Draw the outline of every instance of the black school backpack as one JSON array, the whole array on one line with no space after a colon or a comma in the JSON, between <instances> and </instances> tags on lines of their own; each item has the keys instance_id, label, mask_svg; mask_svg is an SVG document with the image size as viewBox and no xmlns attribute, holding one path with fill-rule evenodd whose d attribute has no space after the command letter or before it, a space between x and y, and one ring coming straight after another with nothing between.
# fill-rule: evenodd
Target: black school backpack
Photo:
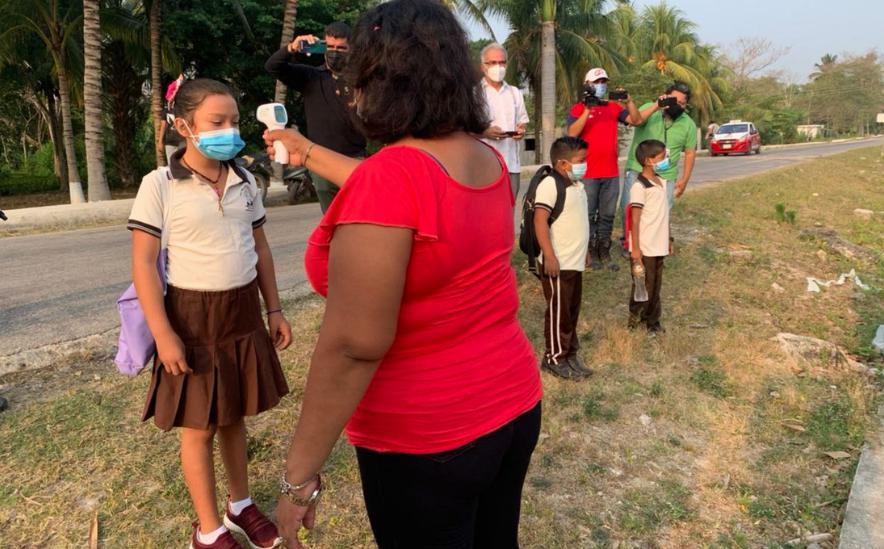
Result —
<instances>
[{"instance_id":1,"label":"black school backpack","mask_svg":"<svg viewBox=\"0 0 884 549\"><path fill-rule=\"evenodd\" d=\"M564 207L566 188L570 183L560 174L554 171L551 166L545 165L538 169L529 183L522 206L522 219L520 227L519 244L520 250L527 255L529 271L537 274L536 260L541 251L534 229L534 223L535 203L537 188L546 177L551 176L555 179L557 193L555 204L548 220L550 227L560 215Z\"/></svg>"}]
</instances>

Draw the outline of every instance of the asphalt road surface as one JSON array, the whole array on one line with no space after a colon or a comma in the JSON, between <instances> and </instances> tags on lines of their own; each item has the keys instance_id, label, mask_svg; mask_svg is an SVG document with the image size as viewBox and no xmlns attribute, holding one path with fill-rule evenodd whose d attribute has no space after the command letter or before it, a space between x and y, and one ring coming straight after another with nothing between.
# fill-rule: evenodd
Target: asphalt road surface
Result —
<instances>
[{"instance_id":1,"label":"asphalt road surface","mask_svg":"<svg viewBox=\"0 0 884 549\"><path fill-rule=\"evenodd\" d=\"M123 225L100 228L27 236L0 238L0 258L2 262L0 281L0 356L100 333L115 327L118 322L114 301L130 282L130 235ZM760 155L710 158L699 157L688 190L708 183L741 177L819 157L838 153L857 148L884 145L884 137L869 140L766 149ZM318 204L269 208L266 230L273 250L280 289L285 290L303 284L305 280L302 262L307 237L320 218Z\"/></svg>"}]
</instances>

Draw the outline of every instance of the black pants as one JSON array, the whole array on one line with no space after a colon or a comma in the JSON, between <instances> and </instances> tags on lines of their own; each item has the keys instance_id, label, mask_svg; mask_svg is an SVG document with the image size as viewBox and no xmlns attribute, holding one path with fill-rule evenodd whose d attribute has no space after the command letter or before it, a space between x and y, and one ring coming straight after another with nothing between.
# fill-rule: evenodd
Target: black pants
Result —
<instances>
[{"instance_id":1,"label":"black pants","mask_svg":"<svg viewBox=\"0 0 884 549\"><path fill-rule=\"evenodd\" d=\"M540 428L541 406L539 402L536 407L495 431L454 450L428 455L377 452L362 448L356 448L366 507L376 541L380 549L518 549L518 530L522 489L532 453L537 443Z\"/></svg>"},{"instance_id":2,"label":"black pants","mask_svg":"<svg viewBox=\"0 0 884 549\"><path fill-rule=\"evenodd\" d=\"M645 302L635 302L634 297L635 284L633 279L630 296L629 309L630 313L629 326L634 327L643 322L649 330L657 330L661 327L660 320L662 314L661 291L665 256L655 257L642 256L642 260L645 270L645 282L649 300Z\"/></svg>"},{"instance_id":3,"label":"black pants","mask_svg":"<svg viewBox=\"0 0 884 549\"><path fill-rule=\"evenodd\" d=\"M541 274L541 279L544 297L547 305L544 323L545 342L546 346L545 355L546 359L555 364L576 354L579 348L577 327L582 298L582 271L561 270L558 277L549 277Z\"/></svg>"}]
</instances>

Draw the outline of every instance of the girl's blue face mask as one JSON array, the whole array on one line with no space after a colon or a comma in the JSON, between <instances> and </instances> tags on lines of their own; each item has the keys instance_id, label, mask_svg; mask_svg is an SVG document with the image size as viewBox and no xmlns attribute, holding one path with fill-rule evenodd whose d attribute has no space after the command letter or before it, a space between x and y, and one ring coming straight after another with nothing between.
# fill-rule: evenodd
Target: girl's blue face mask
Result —
<instances>
[{"instance_id":1,"label":"girl's blue face mask","mask_svg":"<svg viewBox=\"0 0 884 549\"><path fill-rule=\"evenodd\" d=\"M227 128L219 130L201 132L195 137L188 124L187 128L194 143L202 154L208 158L220 161L225 161L230 160L237 156L244 147L246 143L241 139L238 128Z\"/></svg>"}]
</instances>

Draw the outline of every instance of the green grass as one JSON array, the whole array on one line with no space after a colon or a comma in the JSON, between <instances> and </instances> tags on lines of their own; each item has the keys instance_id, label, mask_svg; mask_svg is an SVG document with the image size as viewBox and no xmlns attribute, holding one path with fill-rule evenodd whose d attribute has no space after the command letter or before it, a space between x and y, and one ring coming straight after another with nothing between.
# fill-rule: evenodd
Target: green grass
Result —
<instances>
[{"instance_id":1,"label":"green grass","mask_svg":"<svg viewBox=\"0 0 884 549\"><path fill-rule=\"evenodd\" d=\"M580 326L583 360L597 372L584 382L565 381L543 374L545 395L542 432L524 488L521 546L548 549L583 547L780 547L800 531L837 533L862 443L872 426L880 382L820 361L791 363L772 339L778 332L815 335L839 344L870 365L882 366L869 347L873 327L884 322L884 265L842 257L819 241L799 238L801 229L819 224L837 230L842 238L871 249L884 250L884 215L861 221L851 215L856 206L884 212L884 158L880 149L865 149L754 177L691 191L679 203L673 222L677 255L667 259L663 287L665 335L655 338L625 329L629 283L627 273L587 272ZM177 459L177 437L138 421L148 378L124 379L115 374L106 352L76 358L45 371L5 376L0 386L13 407L0 415L0 546L86 547L89 523L97 512L102 547L183 547L193 518ZM276 409L248 421L252 495L264 510L274 508L275 483L298 411L306 369L322 315L322 301L310 297L287 306L298 341L280 357L292 392ZM373 547L352 449L342 439L329 460L324 478L328 486L309 545L318 548ZM520 320L539 354L542 345L543 300L537 280L523 271L524 257L514 254L521 300ZM804 290L806 276L831 278L853 268L875 289L866 292L846 285L809 296ZM797 211L795 225L777 221L772 213L775 203ZM750 249L753 258L737 260L728 250ZM824 452L846 451L851 457L835 461ZM218 474L219 498L224 498L224 474Z\"/></svg>"}]
</instances>

